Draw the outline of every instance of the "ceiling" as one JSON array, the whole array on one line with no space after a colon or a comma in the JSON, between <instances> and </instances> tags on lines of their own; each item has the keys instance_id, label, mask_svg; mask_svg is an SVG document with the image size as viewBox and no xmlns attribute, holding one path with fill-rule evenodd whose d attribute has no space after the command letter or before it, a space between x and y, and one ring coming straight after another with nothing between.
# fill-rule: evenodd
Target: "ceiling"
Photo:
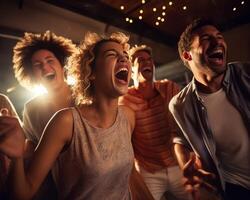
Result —
<instances>
[{"instance_id":1,"label":"ceiling","mask_svg":"<svg viewBox=\"0 0 250 200\"><path fill-rule=\"evenodd\" d=\"M220 25L222 31L226 31L242 24L250 23L250 1L248 0L243 1L239 0L175 0L171 1L167 0L43 0L43 1L69 10L77 13L103 22L109 25L116 26L120 28L151 39L158 42L161 42L169 46L175 46L179 37L179 36L186 26L188 24L194 19L200 17L204 17L212 19Z\"/></svg>"}]
</instances>

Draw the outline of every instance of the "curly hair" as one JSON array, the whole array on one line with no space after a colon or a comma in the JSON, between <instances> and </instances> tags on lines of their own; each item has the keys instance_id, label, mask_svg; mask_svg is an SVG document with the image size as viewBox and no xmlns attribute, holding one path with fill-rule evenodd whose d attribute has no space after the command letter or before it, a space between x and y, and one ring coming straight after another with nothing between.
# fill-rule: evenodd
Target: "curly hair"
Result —
<instances>
[{"instance_id":1,"label":"curly hair","mask_svg":"<svg viewBox=\"0 0 250 200\"><path fill-rule=\"evenodd\" d=\"M55 35L52 31L46 31L44 34L25 33L23 38L16 45L13 50L14 53L13 58L13 67L15 76L21 85L27 88L31 87L35 84L32 67L31 62L32 55L38 50L45 49L51 51L59 61L62 66L65 67L67 58L75 52L76 48L72 41L64 37Z\"/></svg>"},{"instance_id":2,"label":"curly hair","mask_svg":"<svg viewBox=\"0 0 250 200\"><path fill-rule=\"evenodd\" d=\"M185 66L189 67L187 63L183 58L182 53L185 51L190 51L191 49L191 45L193 41L193 34L199 29L204 26L211 25L217 27L217 26L212 20L201 18L199 18L194 20L189 24L181 35L178 44L178 49L179 55L183 62Z\"/></svg>"},{"instance_id":3,"label":"curly hair","mask_svg":"<svg viewBox=\"0 0 250 200\"><path fill-rule=\"evenodd\" d=\"M91 82L91 75L95 68L95 60L99 52L100 48L104 43L112 41L121 44L126 51L130 50L129 49L129 45L128 43L129 37L121 32L117 32L113 33L108 37L99 35L95 33L88 32L85 36L83 42L79 45L77 53L74 54L69 58L68 63L69 68L68 69L68 75L74 77L77 83L72 86L73 96L76 100L76 104L91 104L93 101L93 96L94 92L93 89L93 85Z\"/></svg>"}]
</instances>

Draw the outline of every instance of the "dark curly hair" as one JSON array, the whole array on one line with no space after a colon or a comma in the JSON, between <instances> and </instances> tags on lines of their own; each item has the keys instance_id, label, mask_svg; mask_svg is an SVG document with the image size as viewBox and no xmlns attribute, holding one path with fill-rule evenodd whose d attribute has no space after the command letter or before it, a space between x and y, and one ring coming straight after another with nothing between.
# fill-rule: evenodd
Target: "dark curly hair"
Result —
<instances>
[{"instance_id":1,"label":"dark curly hair","mask_svg":"<svg viewBox=\"0 0 250 200\"><path fill-rule=\"evenodd\" d=\"M34 53L39 50L44 49L52 52L59 61L63 68L66 64L66 60L74 51L75 53L76 48L72 41L64 37L55 35L52 31L46 31L45 33L39 34L29 33L25 33L23 38L18 42L14 48L13 63L13 67L15 76L21 85L27 88L29 88L33 86L35 82L34 80L32 67L31 62L31 58Z\"/></svg>"},{"instance_id":2,"label":"dark curly hair","mask_svg":"<svg viewBox=\"0 0 250 200\"><path fill-rule=\"evenodd\" d=\"M68 70L68 75L72 77L76 80L76 84L72 85L73 96L76 100L76 104L91 104L93 100L93 87L91 83L91 75L95 68L95 60L98 55L100 47L105 43L111 41L116 42L122 45L126 52L129 50L129 45L128 43L129 37L121 32L117 32L113 33L109 36L101 36L95 33L88 32L85 36L84 40L79 46L78 51L69 58L67 66L70 66Z\"/></svg>"},{"instance_id":3,"label":"dark curly hair","mask_svg":"<svg viewBox=\"0 0 250 200\"><path fill-rule=\"evenodd\" d=\"M212 20L203 18L198 18L191 22L191 24L189 24L181 35L178 43L178 47L179 55L183 62L185 66L189 67L185 60L183 59L182 54L185 51L190 51L191 49L191 45L193 41L193 34L199 29L204 26L210 25L215 27L218 28L217 24L215 24Z\"/></svg>"}]
</instances>

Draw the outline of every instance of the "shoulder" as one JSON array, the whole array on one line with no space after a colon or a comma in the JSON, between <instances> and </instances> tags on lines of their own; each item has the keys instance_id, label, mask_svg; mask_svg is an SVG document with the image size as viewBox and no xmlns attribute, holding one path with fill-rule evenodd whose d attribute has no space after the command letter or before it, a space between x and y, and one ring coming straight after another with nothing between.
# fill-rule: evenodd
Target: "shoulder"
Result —
<instances>
[{"instance_id":1,"label":"shoulder","mask_svg":"<svg viewBox=\"0 0 250 200\"><path fill-rule=\"evenodd\" d=\"M244 74L250 76L250 62L232 62L228 63L228 66L229 70L233 71L237 71L239 73Z\"/></svg>"},{"instance_id":2,"label":"shoulder","mask_svg":"<svg viewBox=\"0 0 250 200\"><path fill-rule=\"evenodd\" d=\"M73 128L73 119L72 108L65 108L56 112L53 116L48 123L46 127L46 132L49 131L49 132L60 133L59 135L62 135L59 137L63 137L66 141L69 141L71 139ZM56 135L58 135L57 133Z\"/></svg>"},{"instance_id":3,"label":"shoulder","mask_svg":"<svg viewBox=\"0 0 250 200\"><path fill-rule=\"evenodd\" d=\"M162 79L164 80L159 80L155 81L155 84L156 88L160 89L165 87L166 91L170 92L168 91L172 91L172 93L177 94L177 91L178 93L180 89L178 88L180 88L178 84L173 81L166 79Z\"/></svg>"},{"instance_id":4,"label":"shoulder","mask_svg":"<svg viewBox=\"0 0 250 200\"><path fill-rule=\"evenodd\" d=\"M73 123L73 118L72 109L74 108L66 108L62 109L58 111L53 115L52 119L55 121L62 123L64 123L68 124L69 123Z\"/></svg>"},{"instance_id":5,"label":"shoulder","mask_svg":"<svg viewBox=\"0 0 250 200\"><path fill-rule=\"evenodd\" d=\"M41 95L34 97L26 102L24 105L24 108L28 110L38 109L39 107L45 103L47 98L46 99L46 95Z\"/></svg>"},{"instance_id":6,"label":"shoulder","mask_svg":"<svg viewBox=\"0 0 250 200\"><path fill-rule=\"evenodd\" d=\"M191 82L186 86L177 94L172 98L169 104L169 108L172 113L177 109L180 107L184 107L190 103L192 96L192 95L194 92L192 86L192 82Z\"/></svg>"}]
</instances>

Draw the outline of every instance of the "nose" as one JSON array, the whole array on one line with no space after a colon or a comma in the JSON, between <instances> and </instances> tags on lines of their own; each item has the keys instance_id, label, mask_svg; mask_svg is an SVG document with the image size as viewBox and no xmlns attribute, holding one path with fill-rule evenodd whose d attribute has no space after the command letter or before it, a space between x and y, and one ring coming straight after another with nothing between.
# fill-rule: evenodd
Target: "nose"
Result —
<instances>
[{"instance_id":1,"label":"nose","mask_svg":"<svg viewBox=\"0 0 250 200\"><path fill-rule=\"evenodd\" d=\"M42 73L45 74L51 71L52 68L49 63L45 62L44 61L41 65L41 69L40 67Z\"/></svg>"},{"instance_id":2,"label":"nose","mask_svg":"<svg viewBox=\"0 0 250 200\"><path fill-rule=\"evenodd\" d=\"M211 43L215 46L219 44L221 44L221 39L220 39L216 37L211 37Z\"/></svg>"},{"instance_id":3,"label":"nose","mask_svg":"<svg viewBox=\"0 0 250 200\"><path fill-rule=\"evenodd\" d=\"M118 61L121 62L128 62L129 58L128 60L128 55L122 54L120 54L118 58Z\"/></svg>"}]
</instances>

